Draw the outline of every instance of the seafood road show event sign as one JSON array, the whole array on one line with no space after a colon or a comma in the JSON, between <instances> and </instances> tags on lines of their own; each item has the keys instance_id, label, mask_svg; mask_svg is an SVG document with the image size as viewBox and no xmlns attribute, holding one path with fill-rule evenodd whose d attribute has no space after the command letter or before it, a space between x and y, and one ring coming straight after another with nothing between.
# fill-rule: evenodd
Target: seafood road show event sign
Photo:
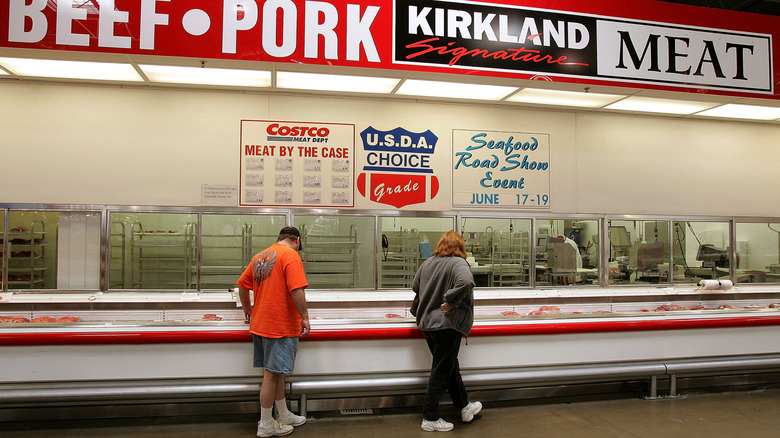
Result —
<instances>
[{"instance_id":1,"label":"seafood road show event sign","mask_svg":"<svg viewBox=\"0 0 780 438\"><path fill-rule=\"evenodd\" d=\"M550 135L543 133L508 132L498 131L466 130L454 129L452 136L453 146L452 185L453 207L477 207L490 206L537 209L550 209Z\"/></svg>"}]
</instances>

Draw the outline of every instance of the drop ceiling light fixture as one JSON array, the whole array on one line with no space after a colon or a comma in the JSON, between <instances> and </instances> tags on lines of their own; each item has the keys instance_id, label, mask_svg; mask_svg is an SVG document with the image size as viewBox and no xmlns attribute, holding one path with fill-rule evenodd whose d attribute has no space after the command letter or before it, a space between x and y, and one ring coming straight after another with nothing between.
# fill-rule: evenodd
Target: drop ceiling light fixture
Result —
<instances>
[{"instance_id":1,"label":"drop ceiling light fixture","mask_svg":"<svg viewBox=\"0 0 780 438\"><path fill-rule=\"evenodd\" d=\"M323 74L282 71L276 71L276 87L283 89L292 89L318 91L369 93L387 94L393 91L401 79L394 78L359 76Z\"/></svg>"},{"instance_id":2,"label":"drop ceiling light fixture","mask_svg":"<svg viewBox=\"0 0 780 438\"><path fill-rule=\"evenodd\" d=\"M532 104L599 108L626 97L619 95L579 92L544 89L525 88L519 91L507 99L507 101Z\"/></svg>"},{"instance_id":3,"label":"drop ceiling light fixture","mask_svg":"<svg viewBox=\"0 0 780 438\"><path fill-rule=\"evenodd\" d=\"M18 76L23 77L32 77L66 79L72 79L133 82L143 82L142 78L130 64L73 61L15 58L1 57L0 64L4 67Z\"/></svg>"},{"instance_id":4,"label":"drop ceiling light fixture","mask_svg":"<svg viewBox=\"0 0 780 438\"><path fill-rule=\"evenodd\" d=\"M196 67L149 65L138 65L151 82L202 85L242 87L271 87L271 71Z\"/></svg>"},{"instance_id":5,"label":"drop ceiling light fixture","mask_svg":"<svg viewBox=\"0 0 780 438\"><path fill-rule=\"evenodd\" d=\"M518 89L515 87L487 85L420 80L409 79L403 83L396 93L401 95L460 99L489 100L497 101L502 99Z\"/></svg>"},{"instance_id":6,"label":"drop ceiling light fixture","mask_svg":"<svg viewBox=\"0 0 780 438\"><path fill-rule=\"evenodd\" d=\"M691 114L711 108L718 105L719 103L676 100L653 98L638 96L632 96L606 106L606 109L666 114L683 115Z\"/></svg>"},{"instance_id":7,"label":"drop ceiling light fixture","mask_svg":"<svg viewBox=\"0 0 780 438\"><path fill-rule=\"evenodd\" d=\"M712 117L733 118L739 119L766 120L766 121L780 119L780 107L774 107L738 104L727 104L722 106L714 108L698 113L697 115Z\"/></svg>"}]
</instances>

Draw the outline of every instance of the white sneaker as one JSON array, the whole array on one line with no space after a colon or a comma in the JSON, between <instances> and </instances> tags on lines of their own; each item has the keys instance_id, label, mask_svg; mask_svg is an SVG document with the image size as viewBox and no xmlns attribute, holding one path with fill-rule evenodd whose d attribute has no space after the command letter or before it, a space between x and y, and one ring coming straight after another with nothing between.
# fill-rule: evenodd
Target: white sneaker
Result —
<instances>
[{"instance_id":1,"label":"white sneaker","mask_svg":"<svg viewBox=\"0 0 780 438\"><path fill-rule=\"evenodd\" d=\"M482 409L482 404L478 401L476 402L471 402L465 407L461 410L461 415L462 421L467 423L472 421L475 415L479 413Z\"/></svg>"},{"instance_id":2,"label":"white sneaker","mask_svg":"<svg viewBox=\"0 0 780 438\"><path fill-rule=\"evenodd\" d=\"M423 419L421 426L422 431L438 431L443 432L450 431L454 428L453 424L448 422L441 418L434 421L431 421Z\"/></svg>"},{"instance_id":3,"label":"white sneaker","mask_svg":"<svg viewBox=\"0 0 780 438\"><path fill-rule=\"evenodd\" d=\"M282 424L273 418L268 424L263 424L262 422L258 422L257 437L261 438L266 437L271 437L284 436L288 435L293 432L293 426Z\"/></svg>"},{"instance_id":4,"label":"white sneaker","mask_svg":"<svg viewBox=\"0 0 780 438\"><path fill-rule=\"evenodd\" d=\"M292 412L288 412L288 415L284 416L280 415L277 419L278 422L285 425L295 426L296 427L304 424L307 420L305 416L301 416L293 414Z\"/></svg>"}]
</instances>

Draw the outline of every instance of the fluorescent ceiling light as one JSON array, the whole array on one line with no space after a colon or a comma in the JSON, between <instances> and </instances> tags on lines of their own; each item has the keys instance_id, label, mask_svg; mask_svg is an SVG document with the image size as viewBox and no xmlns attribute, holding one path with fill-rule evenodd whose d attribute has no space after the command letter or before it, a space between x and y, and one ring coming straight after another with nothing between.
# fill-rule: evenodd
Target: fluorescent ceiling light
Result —
<instances>
[{"instance_id":1,"label":"fluorescent ceiling light","mask_svg":"<svg viewBox=\"0 0 780 438\"><path fill-rule=\"evenodd\" d=\"M727 104L722 106L710 109L696 114L704 116L730 118L761 120L771 120L780 119L780 107L774 107L734 104Z\"/></svg>"},{"instance_id":2,"label":"fluorescent ceiling light","mask_svg":"<svg viewBox=\"0 0 780 438\"><path fill-rule=\"evenodd\" d=\"M543 89L525 88L508 98L507 101L536 104L598 108L621 99L626 96L606 94L578 92Z\"/></svg>"},{"instance_id":3,"label":"fluorescent ceiling light","mask_svg":"<svg viewBox=\"0 0 780 438\"><path fill-rule=\"evenodd\" d=\"M718 103L675 100L652 98L637 96L632 96L604 107L608 109L657 113L685 115L683 114L692 114L718 105Z\"/></svg>"},{"instance_id":4,"label":"fluorescent ceiling light","mask_svg":"<svg viewBox=\"0 0 780 438\"><path fill-rule=\"evenodd\" d=\"M517 87L498 86L474 84L416 80L405 80L396 93L402 95L465 99L490 100L499 100L515 91Z\"/></svg>"},{"instance_id":5,"label":"fluorescent ceiling light","mask_svg":"<svg viewBox=\"0 0 780 438\"><path fill-rule=\"evenodd\" d=\"M253 87L271 87L271 71L243 70L230 69L151 65L139 65L151 82L186 84Z\"/></svg>"},{"instance_id":6,"label":"fluorescent ceiling light","mask_svg":"<svg viewBox=\"0 0 780 438\"><path fill-rule=\"evenodd\" d=\"M377 93L381 93L386 94L391 92L397 85L400 79L392 78L337 75L294 72L277 71L277 88L322 91Z\"/></svg>"},{"instance_id":7,"label":"fluorescent ceiling light","mask_svg":"<svg viewBox=\"0 0 780 438\"><path fill-rule=\"evenodd\" d=\"M26 77L39 77L65 79L103 80L118 81L143 82L142 78L130 64L52 60L12 58L0 58L0 65L19 76Z\"/></svg>"}]
</instances>

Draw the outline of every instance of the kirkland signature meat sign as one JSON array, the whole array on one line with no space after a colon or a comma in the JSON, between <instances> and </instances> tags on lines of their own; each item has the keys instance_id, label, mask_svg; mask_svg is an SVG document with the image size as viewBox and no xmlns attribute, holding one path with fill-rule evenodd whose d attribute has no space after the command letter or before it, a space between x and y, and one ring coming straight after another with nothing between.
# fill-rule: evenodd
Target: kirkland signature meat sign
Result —
<instances>
[{"instance_id":1,"label":"kirkland signature meat sign","mask_svg":"<svg viewBox=\"0 0 780 438\"><path fill-rule=\"evenodd\" d=\"M623 21L601 17L471 2L396 0L394 61L398 63L434 66L456 66L474 69L585 77L619 80L692 85L759 92L772 93L771 36L720 31L653 23Z\"/></svg>"},{"instance_id":2,"label":"kirkland signature meat sign","mask_svg":"<svg viewBox=\"0 0 780 438\"><path fill-rule=\"evenodd\" d=\"M8 7L0 7L0 47L209 58L429 71L470 70L479 74L507 77L580 78L587 82L610 81L719 89L735 92L773 94L772 29L766 34L616 18L597 15L521 7L504 0L490 2L430 0L362 0L358 1L252 0L7 0ZM752 28L743 15L733 24L738 28ZM697 22L706 23L709 12L703 8ZM566 8L566 0L554 3Z\"/></svg>"}]
</instances>

